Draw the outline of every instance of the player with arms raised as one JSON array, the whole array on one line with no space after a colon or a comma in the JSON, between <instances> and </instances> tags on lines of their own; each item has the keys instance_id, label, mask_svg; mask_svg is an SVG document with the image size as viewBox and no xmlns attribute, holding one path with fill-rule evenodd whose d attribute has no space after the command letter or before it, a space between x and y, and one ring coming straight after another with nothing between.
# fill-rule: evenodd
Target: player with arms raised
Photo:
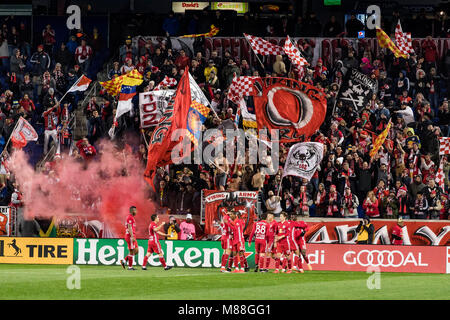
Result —
<instances>
[{"instance_id":1,"label":"player with arms raised","mask_svg":"<svg viewBox=\"0 0 450 320\"><path fill-rule=\"evenodd\" d=\"M137 210L135 206L131 206L129 209L129 214L126 219L125 228L125 241L127 242L129 253L125 258L125 260L121 260L120 262L123 268L126 269L126 261L128 264L128 270L135 270L132 265L133 265L133 258L138 252L138 244L136 240L135 233L136 228L135 215L137 214Z\"/></svg>"},{"instance_id":2,"label":"player with arms raised","mask_svg":"<svg viewBox=\"0 0 450 320\"><path fill-rule=\"evenodd\" d=\"M154 213L151 217L151 222L149 228L149 232L148 249L142 265L142 270L147 270L146 268L147 262L149 257L154 253L158 254L161 264L164 268L164 270L168 270L172 268L172 266L167 266L164 258L164 254L159 243L158 234L167 238L168 234L158 231L164 226L165 222L158 226L157 225L159 221L159 217Z\"/></svg>"},{"instance_id":3,"label":"player with arms raised","mask_svg":"<svg viewBox=\"0 0 450 320\"><path fill-rule=\"evenodd\" d=\"M255 237L255 272L258 272L260 267L264 271L264 266L266 246L266 235L269 228L269 223L265 219L266 214L260 221L254 223L248 241L249 246L250 246L254 235Z\"/></svg>"}]
</instances>

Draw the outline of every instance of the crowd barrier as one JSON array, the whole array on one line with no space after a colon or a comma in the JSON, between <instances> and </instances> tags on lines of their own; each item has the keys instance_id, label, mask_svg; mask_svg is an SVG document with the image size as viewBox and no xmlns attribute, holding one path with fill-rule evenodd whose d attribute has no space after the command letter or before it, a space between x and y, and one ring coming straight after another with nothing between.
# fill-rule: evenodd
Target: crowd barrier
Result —
<instances>
[{"instance_id":1,"label":"crowd barrier","mask_svg":"<svg viewBox=\"0 0 450 320\"><path fill-rule=\"evenodd\" d=\"M450 273L450 246L413 246L326 244L307 244L307 253L313 270L344 271L366 271L370 268L376 268L381 272L446 273ZM68 238L25 238L4 237L0 239L0 263L80 265L100 265L120 267L120 261L128 254L127 243L122 239L90 239ZM219 241L167 241L161 240L161 244L167 264L176 267L201 268L219 268L221 264L222 249ZM138 253L134 264L141 265L147 250L147 240L138 240ZM254 268L254 244L246 245L246 255L250 268ZM148 261L149 265L156 267L160 266L158 255L152 255Z\"/></svg>"}]
</instances>

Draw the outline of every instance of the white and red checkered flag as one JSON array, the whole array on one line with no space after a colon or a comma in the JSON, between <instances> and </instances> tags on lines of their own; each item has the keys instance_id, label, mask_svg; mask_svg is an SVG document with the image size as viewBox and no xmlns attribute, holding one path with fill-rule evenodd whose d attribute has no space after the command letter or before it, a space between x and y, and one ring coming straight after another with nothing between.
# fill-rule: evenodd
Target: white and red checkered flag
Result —
<instances>
[{"instance_id":1,"label":"white and red checkered flag","mask_svg":"<svg viewBox=\"0 0 450 320\"><path fill-rule=\"evenodd\" d=\"M177 80L173 78L171 78L166 75L162 81L156 86L154 90L159 90L163 88L163 87L167 87L168 88L173 87L177 85Z\"/></svg>"},{"instance_id":2,"label":"white and red checkered flag","mask_svg":"<svg viewBox=\"0 0 450 320\"><path fill-rule=\"evenodd\" d=\"M440 150L439 154L442 155L450 155L450 137L440 137Z\"/></svg>"},{"instance_id":3,"label":"white and red checkered flag","mask_svg":"<svg viewBox=\"0 0 450 320\"><path fill-rule=\"evenodd\" d=\"M263 55L279 55L284 54L284 51L282 47L273 44L268 41L258 37L247 34L244 33L245 38L247 39L251 46L254 52Z\"/></svg>"},{"instance_id":4,"label":"white and red checkered flag","mask_svg":"<svg viewBox=\"0 0 450 320\"><path fill-rule=\"evenodd\" d=\"M229 87L227 95L227 99L230 100L236 104L239 104L240 99L244 96L250 96L253 92L253 85L254 81L259 77L247 76L242 76L236 77L236 74L232 82Z\"/></svg>"},{"instance_id":5,"label":"white and red checkered flag","mask_svg":"<svg viewBox=\"0 0 450 320\"><path fill-rule=\"evenodd\" d=\"M440 137L440 151L439 153L441 156L450 154L450 137ZM436 176L436 182L442 190L445 190L445 186L444 183L445 179L445 175L443 169L443 158L441 158L440 164Z\"/></svg>"},{"instance_id":6,"label":"white and red checkered flag","mask_svg":"<svg viewBox=\"0 0 450 320\"><path fill-rule=\"evenodd\" d=\"M294 45L289 36L287 36L284 46L284 51L291 61L298 71L299 70L303 67L303 66L308 64L307 60L303 57L302 56L300 50Z\"/></svg>"},{"instance_id":7,"label":"white and red checkered flag","mask_svg":"<svg viewBox=\"0 0 450 320\"><path fill-rule=\"evenodd\" d=\"M412 45L411 33L403 33L402 28L399 20L396 26L395 31L395 38L396 44L399 50L403 53L408 55L414 53L414 51Z\"/></svg>"}]
</instances>

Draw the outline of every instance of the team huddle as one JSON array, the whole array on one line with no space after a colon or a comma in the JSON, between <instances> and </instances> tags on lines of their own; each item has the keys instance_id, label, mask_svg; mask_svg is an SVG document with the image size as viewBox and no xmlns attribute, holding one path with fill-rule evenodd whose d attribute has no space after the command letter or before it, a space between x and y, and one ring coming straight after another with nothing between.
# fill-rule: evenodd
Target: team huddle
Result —
<instances>
[{"instance_id":1,"label":"team huddle","mask_svg":"<svg viewBox=\"0 0 450 320\"><path fill-rule=\"evenodd\" d=\"M275 260L275 268L274 273L279 273L281 268L281 272L291 273L295 271L299 273L303 273L302 261L301 254L303 257L309 270L312 270L309 260L306 254L306 244L304 236L308 228L307 224L297 216L292 220L288 220L288 216L284 211L280 215L280 222L275 221L272 213L265 214L262 219L254 223L248 240L249 246L254 236L255 240L255 272L268 272L271 260ZM244 229L245 223L239 216L240 214L231 208L221 219L220 229L222 230L221 242L223 251L221 268L221 272L227 272L240 273L249 271L248 264L245 254L245 250ZM293 259L291 260L291 253L293 253ZM231 271L233 265L235 269Z\"/></svg>"},{"instance_id":2,"label":"team huddle","mask_svg":"<svg viewBox=\"0 0 450 320\"><path fill-rule=\"evenodd\" d=\"M306 251L306 243L304 236L308 228L307 224L300 220L300 216L290 217L294 220L289 220L287 213L281 212L279 222L275 221L273 213L268 213L263 215L262 219L254 223L248 241L249 247L255 237L255 272L267 272L272 258L275 263L274 273L284 272L289 273L294 272L303 273L302 256L305 261L309 270L312 270ZM224 212L221 219L220 228L222 232L221 241L223 252L220 271L225 272L241 273L250 271L245 252L245 240L244 236L245 222L241 217L241 213L229 206ZM142 270L146 270L148 259L154 253L159 255L159 260L165 271L173 268L166 264L159 240L158 235L165 237L169 236L159 230L164 226L164 222L158 226L159 218L156 214L152 214L149 229L148 249L142 264ZM125 222L125 240L128 246L129 253L124 259L120 261L123 268L128 264L128 270L134 270L133 263L134 257L138 252L138 244L136 238L136 227L135 216L137 212L136 207L132 206Z\"/></svg>"}]
</instances>

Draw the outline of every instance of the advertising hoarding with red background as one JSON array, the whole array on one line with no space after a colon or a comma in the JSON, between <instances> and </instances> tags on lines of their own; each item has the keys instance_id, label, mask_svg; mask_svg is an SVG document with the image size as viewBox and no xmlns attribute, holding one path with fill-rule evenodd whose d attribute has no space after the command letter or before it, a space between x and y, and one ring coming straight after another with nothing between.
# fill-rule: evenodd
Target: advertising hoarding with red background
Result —
<instances>
[{"instance_id":1,"label":"advertising hoarding with red background","mask_svg":"<svg viewBox=\"0 0 450 320\"><path fill-rule=\"evenodd\" d=\"M404 220L403 233L404 245L433 246L446 246L450 245L450 222L447 220L429 221L431 220ZM361 220L359 219L340 219L332 221L310 221L306 219L309 229L305 236L308 243L328 243L351 244L356 243L356 228ZM391 244L392 238L392 228L397 224L396 220L382 219L373 219L371 222L374 226L375 231L374 244ZM314 220L320 219L310 219Z\"/></svg>"}]
</instances>

